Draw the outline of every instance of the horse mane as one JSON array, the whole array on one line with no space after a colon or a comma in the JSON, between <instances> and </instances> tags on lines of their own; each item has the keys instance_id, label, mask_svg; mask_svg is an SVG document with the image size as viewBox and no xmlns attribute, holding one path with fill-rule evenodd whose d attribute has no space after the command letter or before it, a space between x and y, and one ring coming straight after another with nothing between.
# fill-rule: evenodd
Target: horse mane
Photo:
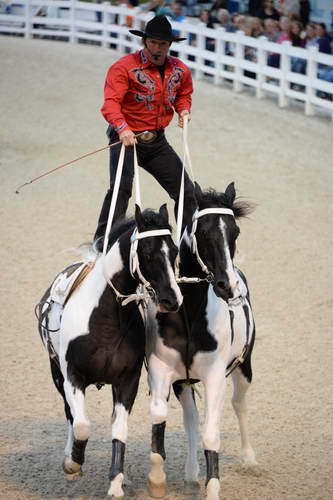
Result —
<instances>
[{"instance_id":1,"label":"horse mane","mask_svg":"<svg viewBox=\"0 0 333 500\"><path fill-rule=\"evenodd\" d=\"M213 206L232 209L236 218L245 217L252 213L254 209L253 204L244 200L238 200L236 201L231 199L223 192L217 192L214 188L210 187L202 192L202 196L199 201L200 210L201 209L209 208Z\"/></svg>"},{"instance_id":2,"label":"horse mane","mask_svg":"<svg viewBox=\"0 0 333 500\"><path fill-rule=\"evenodd\" d=\"M134 216L123 218L114 222L109 236L108 247L107 249L108 251L121 235L130 230L134 230L136 226L136 221ZM142 216L144 221L145 230L158 229L169 229L171 232L171 227L168 222L166 218L162 216L159 212L154 211L153 209L147 208L142 212ZM100 238L95 244L97 251L102 251L103 248L104 238Z\"/></svg>"}]
</instances>

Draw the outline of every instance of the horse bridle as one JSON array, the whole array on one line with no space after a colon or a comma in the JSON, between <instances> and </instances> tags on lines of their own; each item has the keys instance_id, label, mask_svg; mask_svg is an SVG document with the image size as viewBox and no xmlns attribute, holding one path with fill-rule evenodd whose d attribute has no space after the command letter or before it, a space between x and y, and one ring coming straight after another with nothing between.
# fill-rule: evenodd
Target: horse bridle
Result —
<instances>
[{"instance_id":1,"label":"horse bridle","mask_svg":"<svg viewBox=\"0 0 333 500\"><path fill-rule=\"evenodd\" d=\"M130 248L129 265L131 275L135 280L138 277L140 283L144 291L128 295L121 294L116 288L112 282L111 279L106 276L105 277L107 281L115 293L118 301L119 301L123 307L132 301L146 301L155 296L155 291L148 280L143 275L140 266L137 250L139 240L149 237L171 235L171 231L168 229L160 229L145 231L140 233L137 228L135 228L130 238L131 244Z\"/></svg>"},{"instance_id":2,"label":"horse bridle","mask_svg":"<svg viewBox=\"0 0 333 500\"><path fill-rule=\"evenodd\" d=\"M203 272L207 275L206 278L207 281L213 281L214 277L213 273L209 270L207 266L203 261L199 253L198 248L196 236L196 232L198 223L198 219L203 216L210 214L232 215L234 218L234 213L232 209L226 208L206 208L208 209L199 210L197 209L193 215L192 220L192 226L190 236L189 234L191 252L195 255L198 262Z\"/></svg>"}]
</instances>

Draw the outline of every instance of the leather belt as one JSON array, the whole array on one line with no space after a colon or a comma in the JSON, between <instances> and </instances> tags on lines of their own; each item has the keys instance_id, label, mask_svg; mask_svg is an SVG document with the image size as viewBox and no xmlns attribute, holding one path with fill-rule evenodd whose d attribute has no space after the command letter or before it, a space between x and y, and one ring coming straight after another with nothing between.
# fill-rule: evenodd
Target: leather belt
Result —
<instances>
[{"instance_id":1,"label":"leather belt","mask_svg":"<svg viewBox=\"0 0 333 500\"><path fill-rule=\"evenodd\" d=\"M150 143L154 141L157 137L163 133L163 129L159 129L161 130L148 130L138 133L141 133L142 134L137 137L138 142L143 143Z\"/></svg>"}]
</instances>

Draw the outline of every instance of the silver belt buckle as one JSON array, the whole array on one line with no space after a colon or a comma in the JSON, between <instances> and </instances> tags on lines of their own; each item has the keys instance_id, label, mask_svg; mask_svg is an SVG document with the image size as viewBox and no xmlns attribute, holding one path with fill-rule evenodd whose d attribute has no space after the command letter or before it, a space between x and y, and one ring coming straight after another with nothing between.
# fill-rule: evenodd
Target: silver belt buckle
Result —
<instances>
[{"instance_id":1,"label":"silver belt buckle","mask_svg":"<svg viewBox=\"0 0 333 500\"><path fill-rule=\"evenodd\" d=\"M139 140L146 143L149 143L156 139L157 135L157 132L155 131L147 131L149 130L145 131L141 134L138 137Z\"/></svg>"}]
</instances>

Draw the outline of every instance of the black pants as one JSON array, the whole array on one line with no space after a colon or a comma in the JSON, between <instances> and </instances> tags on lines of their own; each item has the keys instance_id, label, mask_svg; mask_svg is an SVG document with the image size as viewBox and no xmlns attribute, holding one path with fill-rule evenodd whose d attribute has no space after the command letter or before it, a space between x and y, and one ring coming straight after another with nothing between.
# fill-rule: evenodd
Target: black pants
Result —
<instances>
[{"instance_id":1,"label":"black pants","mask_svg":"<svg viewBox=\"0 0 333 500\"><path fill-rule=\"evenodd\" d=\"M175 208L175 214L177 209L182 170L182 162L176 153L167 141L164 134L164 130L160 130L155 140L150 143L138 142L136 147L139 165L152 175L176 203ZM128 207L128 203L132 193L132 187L134 175L134 148L130 146L125 148L125 155L122 175L113 221L124 217ZM120 144L110 148L110 187L105 197L102 207L98 222L98 226L95 233L94 240L104 237L106 229L109 212L121 146ZM185 171L184 186L184 213L183 224L189 224L196 205L194 195L194 186ZM112 128L109 134L110 143L117 142L119 138L117 133Z\"/></svg>"}]
</instances>

